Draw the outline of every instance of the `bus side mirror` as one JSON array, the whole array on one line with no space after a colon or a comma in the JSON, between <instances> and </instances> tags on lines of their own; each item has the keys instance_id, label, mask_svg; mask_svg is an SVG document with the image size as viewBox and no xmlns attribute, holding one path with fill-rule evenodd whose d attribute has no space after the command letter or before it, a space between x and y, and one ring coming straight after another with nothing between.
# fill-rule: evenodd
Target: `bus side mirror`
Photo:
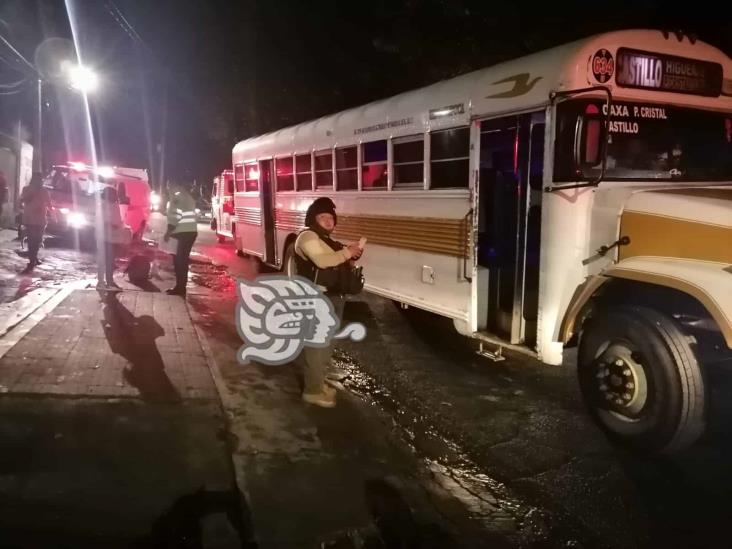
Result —
<instances>
[{"instance_id":1,"label":"bus side mirror","mask_svg":"<svg viewBox=\"0 0 732 549\"><path fill-rule=\"evenodd\" d=\"M603 116L591 114L586 114L582 119L580 139L578 145L578 162L581 167L589 168L598 166L602 161L602 157L606 140L606 130Z\"/></svg>"}]
</instances>

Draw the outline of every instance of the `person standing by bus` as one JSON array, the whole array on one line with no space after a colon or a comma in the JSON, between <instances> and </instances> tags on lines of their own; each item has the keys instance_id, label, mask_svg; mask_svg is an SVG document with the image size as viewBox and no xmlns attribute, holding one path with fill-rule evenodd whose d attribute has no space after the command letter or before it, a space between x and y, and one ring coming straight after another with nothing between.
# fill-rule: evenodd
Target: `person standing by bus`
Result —
<instances>
[{"instance_id":1,"label":"person standing by bus","mask_svg":"<svg viewBox=\"0 0 732 549\"><path fill-rule=\"evenodd\" d=\"M47 221L47 213L51 203L49 193L43 186L41 173L34 172L29 183L22 191L20 201L23 207L22 220L24 232L28 239L28 253L29 263L22 273L26 274L31 272L39 262L38 251L42 243L43 236Z\"/></svg>"},{"instance_id":2,"label":"person standing by bus","mask_svg":"<svg viewBox=\"0 0 732 549\"><path fill-rule=\"evenodd\" d=\"M121 243L119 239L119 232L125 230L120 211L117 191L111 187L106 187L101 193L101 210L103 231L101 241L101 245L97 251L98 277L97 289L115 291L121 290L120 286L115 282L113 278L117 248Z\"/></svg>"},{"instance_id":3,"label":"person standing by bus","mask_svg":"<svg viewBox=\"0 0 732 549\"><path fill-rule=\"evenodd\" d=\"M171 194L167 209L167 228L164 239L167 243L172 236L177 242L176 252L173 258L176 280L176 286L166 291L167 294L185 297L189 268L190 254L194 243L197 237L197 224L195 210L195 201L190 191L190 185L176 181L171 186Z\"/></svg>"},{"instance_id":4,"label":"person standing by bus","mask_svg":"<svg viewBox=\"0 0 732 549\"><path fill-rule=\"evenodd\" d=\"M315 282L317 271L332 271L349 262L357 260L362 255L362 249L356 244L345 245L329 237L337 224L335 205L328 197L320 197L312 203L306 213L305 224L307 228L299 234L295 243L295 260L297 268L297 274ZM336 405L336 391L324 382L331 362L333 349L332 344L322 348L306 346L303 351L304 357L304 387L302 398L304 402L330 409ZM341 320L346 297L335 287L320 287L331 301L336 314ZM327 280L327 274L317 279Z\"/></svg>"}]
</instances>

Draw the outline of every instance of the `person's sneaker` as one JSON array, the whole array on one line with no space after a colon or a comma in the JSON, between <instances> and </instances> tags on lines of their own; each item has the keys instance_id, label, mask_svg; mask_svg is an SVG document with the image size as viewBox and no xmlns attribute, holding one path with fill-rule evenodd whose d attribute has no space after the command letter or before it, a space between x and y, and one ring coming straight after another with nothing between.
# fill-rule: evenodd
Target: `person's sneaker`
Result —
<instances>
[{"instance_id":1,"label":"person's sneaker","mask_svg":"<svg viewBox=\"0 0 732 549\"><path fill-rule=\"evenodd\" d=\"M113 282L108 282L106 285L106 289L112 291L122 291L122 287L117 284L115 283L117 282L111 281Z\"/></svg>"},{"instance_id":2,"label":"person's sneaker","mask_svg":"<svg viewBox=\"0 0 732 549\"><path fill-rule=\"evenodd\" d=\"M29 274L33 271L35 266L33 263L29 263L21 272L21 274Z\"/></svg>"},{"instance_id":3,"label":"person's sneaker","mask_svg":"<svg viewBox=\"0 0 732 549\"><path fill-rule=\"evenodd\" d=\"M307 403L310 404L325 408L332 408L336 406L335 395L328 392L324 390L322 393L313 394L309 393L303 393L302 400Z\"/></svg>"},{"instance_id":4,"label":"person's sneaker","mask_svg":"<svg viewBox=\"0 0 732 549\"><path fill-rule=\"evenodd\" d=\"M96 290L101 291L106 291L107 289L106 285L102 282L98 282L96 286Z\"/></svg>"}]
</instances>

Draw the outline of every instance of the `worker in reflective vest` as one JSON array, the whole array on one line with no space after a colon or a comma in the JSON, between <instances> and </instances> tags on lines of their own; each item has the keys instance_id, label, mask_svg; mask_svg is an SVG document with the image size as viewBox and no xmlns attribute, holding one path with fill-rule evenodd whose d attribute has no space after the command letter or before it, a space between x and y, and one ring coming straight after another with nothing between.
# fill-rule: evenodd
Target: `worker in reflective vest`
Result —
<instances>
[{"instance_id":1,"label":"worker in reflective vest","mask_svg":"<svg viewBox=\"0 0 732 549\"><path fill-rule=\"evenodd\" d=\"M168 203L167 212L167 230L164 236L166 243L172 237L176 242L176 252L173 257L176 279L175 287L167 290L167 294L185 297L189 266L189 257L197 235L197 225L195 209L195 201L190 192L190 184L176 182L171 185L172 194Z\"/></svg>"}]
</instances>

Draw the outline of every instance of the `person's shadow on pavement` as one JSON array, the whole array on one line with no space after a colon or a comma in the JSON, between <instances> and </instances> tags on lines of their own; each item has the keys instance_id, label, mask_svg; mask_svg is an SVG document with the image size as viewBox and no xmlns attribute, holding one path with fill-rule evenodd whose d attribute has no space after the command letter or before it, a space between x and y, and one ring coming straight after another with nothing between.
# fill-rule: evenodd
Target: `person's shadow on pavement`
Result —
<instances>
[{"instance_id":1,"label":"person's shadow on pavement","mask_svg":"<svg viewBox=\"0 0 732 549\"><path fill-rule=\"evenodd\" d=\"M131 546L135 549L202 549L209 546L203 522L211 515L223 513L238 539L230 538L228 544L222 546L222 540L212 540L211 547L239 547L243 549L256 549L258 545L255 539L249 508L243 495L237 487L224 491L210 491L203 488L180 497L160 516L155 520L149 533L143 538L138 540Z\"/></svg>"},{"instance_id":2,"label":"person's shadow on pavement","mask_svg":"<svg viewBox=\"0 0 732 549\"><path fill-rule=\"evenodd\" d=\"M117 300L117 294L109 293L103 297L105 304L103 310L104 319L102 322L105 334L111 350L125 358L129 363L123 373L125 380L139 390L141 398L149 401L168 402L181 400L180 394L166 374L163 360L155 342L157 338L166 333L153 317L146 315L136 317Z\"/></svg>"}]
</instances>

